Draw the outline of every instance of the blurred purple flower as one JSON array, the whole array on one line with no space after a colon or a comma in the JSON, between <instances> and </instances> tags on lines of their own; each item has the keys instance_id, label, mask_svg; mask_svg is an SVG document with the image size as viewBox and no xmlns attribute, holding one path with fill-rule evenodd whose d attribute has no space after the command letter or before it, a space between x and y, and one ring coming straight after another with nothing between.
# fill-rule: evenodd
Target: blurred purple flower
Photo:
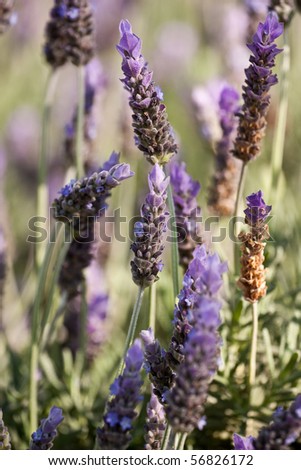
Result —
<instances>
[{"instance_id":1,"label":"blurred purple flower","mask_svg":"<svg viewBox=\"0 0 301 470\"><path fill-rule=\"evenodd\" d=\"M114 382L111 386L111 392L114 396L107 404L103 427L97 429L97 445L98 449L105 450L115 449L121 450L127 448L131 440L131 436L130 432L133 426L133 422L137 416L135 409L138 404L143 398L141 395L141 387L143 383L141 379L141 369L143 362L143 350L140 340L137 339L129 349L126 356L125 363L125 368L123 372Z\"/></svg>"},{"instance_id":2,"label":"blurred purple flower","mask_svg":"<svg viewBox=\"0 0 301 470\"><path fill-rule=\"evenodd\" d=\"M202 244L202 239L199 233L199 223L201 215L201 210L197 202L197 197L201 187L199 182L193 179L188 173L184 162L172 161L170 165L170 179L172 187L175 210L178 239L179 263L184 269L186 271L193 256L193 252L197 244Z\"/></svg>"},{"instance_id":3,"label":"blurred purple flower","mask_svg":"<svg viewBox=\"0 0 301 470\"><path fill-rule=\"evenodd\" d=\"M215 156L215 172L209 189L208 204L212 212L221 215L233 215L234 209L241 164L235 159L231 153L232 143L237 124L237 120L236 115L240 109L238 102L240 96L235 89L229 85L226 85L221 92L219 100L219 111L220 125L222 132L222 136L216 145Z\"/></svg>"}]
</instances>

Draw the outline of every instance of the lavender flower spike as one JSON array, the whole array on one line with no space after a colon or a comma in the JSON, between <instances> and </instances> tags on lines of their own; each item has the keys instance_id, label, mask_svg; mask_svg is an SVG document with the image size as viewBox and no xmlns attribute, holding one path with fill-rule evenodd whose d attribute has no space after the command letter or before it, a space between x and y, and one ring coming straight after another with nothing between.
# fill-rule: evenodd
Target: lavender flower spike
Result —
<instances>
[{"instance_id":1,"label":"lavender flower spike","mask_svg":"<svg viewBox=\"0 0 301 470\"><path fill-rule=\"evenodd\" d=\"M177 146L174 139L173 131L167 118L166 108L163 102L163 96L162 92L154 83L152 79L153 73L147 69L147 64L144 58L141 54L141 39L132 32L131 24L126 20L122 20L120 24L120 30L121 38L117 48L122 57L122 70L125 78L121 80L125 88L130 94L129 103L133 113L133 126L136 137L136 144L146 157L149 162L153 164L158 163L162 165L168 162L173 154L177 151Z\"/></svg>"},{"instance_id":2,"label":"lavender flower spike","mask_svg":"<svg viewBox=\"0 0 301 470\"><path fill-rule=\"evenodd\" d=\"M63 420L62 410L54 405L50 411L49 415L46 419L42 419L41 422L40 427L32 434L30 444L29 450L50 450L53 446L53 442L58 433L57 432L57 428Z\"/></svg>"},{"instance_id":3,"label":"lavender flower spike","mask_svg":"<svg viewBox=\"0 0 301 470\"><path fill-rule=\"evenodd\" d=\"M60 275L59 283L62 290L66 291L70 300L79 293L79 287L83 278L83 269L89 265L93 257L92 251L94 244L94 228L97 217L102 216L107 206L106 200L111 195L111 189L115 188L124 180L132 176L129 165L123 163L119 163L119 154L113 152L108 160L98 172L93 173L90 177L86 177L78 181L73 180L60 190L60 197L56 199L53 204L54 214L55 218L71 225L74 236L62 268Z\"/></svg>"},{"instance_id":4,"label":"lavender flower spike","mask_svg":"<svg viewBox=\"0 0 301 470\"><path fill-rule=\"evenodd\" d=\"M54 68L62 66L66 63L70 62L77 66L84 65L90 61L94 53L94 29L93 12L89 0L55 0L55 4L50 13L50 19L46 27L45 36L46 34L46 43L44 47L45 60Z\"/></svg>"},{"instance_id":5,"label":"lavender flower spike","mask_svg":"<svg viewBox=\"0 0 301 470\"><path fill-rule=\"evenodd\" d=\"M140 340L137 339L129 349L125 361L125 368L122 374L113 383L110 390L114 398L107 403L106 412L104 416L104 424L102 428L98 428L96 440L97 448L103 450L109 450L113 449L118 450L126 449L131 441L131 431L133 427L133 422L137 415L135 408L142 399L140 390L143 382L142 382L140 373L143 362L143 350Z\"/></svg>"},{"instance_id":6,"label":"lavender flower spike","mask_svg":"<svg viewBox=\"0 0 301 470\"><path fill-rule=\"evenodd\" d=\"M269 231L268 226L265 222L270 212L272 207L265 204L262 195L262 191L252 194L246 198L247 202L247 209L244 211L245 215L245 221L250 227L250 232L246 233L242 232L237 236L242 243L241 248L242 253L241 258L241 274L237 284L242 290L245 299L250 302L254 303L266 294L267 288L265 279L264 256L265 240L269 238Z\"/></svg>"},{"instance_id":7,"label":"lavender flower spike","mask_svg":"<svg viewBox=\"0 0 301 470\"><path fill-rule=\"evenodd\" d=\"M200 185L198 181L193 180L186 170L186 165L182 162L172 161L170 168L170 178L173 191L173 197L175 210L178 238L179 264L184 268L185 272L193 256L193 252L197 244L202 244L202 239L199 232L198 222L201 216L201 211L197 201L197 197L200 190Z\"/></svg>"},{"instance_id":8,"label":"lavender flower spike","mask_svg":"<svg viewBox=\"0 0 301 470\"><path fill-rule=\"evenodd\" d=\"M0 411L0 450L11 450L10 435L7 428L4 423L3 418L3 414L1 408Z\"/></svg>"},{"instance_id":9,"label":"lavender flower spike","mask_svg":"<svg viewBox=\"0 0 301 470\"><path fill-rule=\"evenodd\" d=\"M273 41L283 33L283 24L279 23L277 15L274 11L268 14L264 23L260 23L256 33L253 37L253 41L248 46L252 53L249 67L245 70L246 79L243 88L243 104L241 112L238 113L239 119L238 132L234 144L233 155L245 163L256 158L259 154L261 149L261 141L264 135L267 122L266 117L270 102L270 98L269 89L278 82L276 75L271 72L275 64L275 56L281 52Z\"/></svg>"},{"instance_id":10,"label":"lavender flower spike","mask_svg":"<svg viewBox=\"0 0 301 470\"><path fill-rule=\"evenodd\" d=\"M179 299L174 311L174 328L172 337L167 355L167 359L172 369L177 370L178 366L184 359L184 347L189 333L195 325L198 320L198 312L203 305L204 309L204 315L208 312L211 316L210 321L214 320L219 322L216 314L220 309L220 303L217 297L217 293L223 284L222 275L227 269L226 263L221 263L217 254L207 254L204 244L196 248L193 254L193 258L185 274L183 281L183 286L178 298Z\"/></svg>"},{"instance_id":11,"label":"lavender flower spike","mask_svg":"<svg viewBox=\"0 0 301 470\"><path fill-rule=\"evenodd\" d=\"M131 248L135 255L134 259L131 262L132 277L134 282L138 285L145 288L158 280L158 274L163 268L161 257L164 248L163 237L167 227L167 221L168 213L166 208L167 192L167 187L169 183L169 178L166 178L164 173L159 164L156 163L149 174L148 181L150 191L146 198L141 210L141 220L135 223L134 229L135 241L132 243Z\"/></svg>"},{"instance_id":12,"label":"lavender flower spike","mask_svg":"<svg viewBox=\"0 0 301 470\"><path fill-rule=\"evenodd\" d=\"M226 85L221 92L219 100L219 111L220 125L222 132L222 136L215 146L216 150L215 155L215 171L209 191L208 204L212 212L219 215L233 215L235 206L235 199L238 185L241 162L234 158L231 152L233 138L235 134L237 123L236 113L241 109L238 103L239 96L237 92L233 87Z\"/></svg>"},{"instance_id":13,"label":"lavender flower spike","mask_svg":"<svg viewBox=\"0 0 301 470\"><path fill-rule=\"evenodd\" d=\"M195 251L193 260L189 266L189 274L184 281L184 287L181 293L179 305L175 312L175 330L169 351L170 357L175 368L176 376L174 386L165 396L166 405L165 406L167 418L175 432L189 433L197 427L201 429L204 424L204 405L207 399L209 385L218 368L220 361L220 349L221 341L218 331L221 322L220 315L221 304L218 299L217 294L222 285L222 274L226 269L225 263L221 263L217 255L207 254L204 246L198 246Z\"/></svg>"},{"instance_id":14,"label":"lavender flower spike","mask_svg":"<svg viewBox=\"0 0 301 470\"><path fill-rule=\"evenodd\" d=\"M153 386L153 393L158 398L160 403L164 404L164 400L165 393L173 386L175 375L168 362L165 350L161 346L158 340L155 339L152 329L150 329L141 331L140 336L144 344L145 351L144 354L144 366L146 371L149 375L149 378Z\"/></svg>"}]
</instances>

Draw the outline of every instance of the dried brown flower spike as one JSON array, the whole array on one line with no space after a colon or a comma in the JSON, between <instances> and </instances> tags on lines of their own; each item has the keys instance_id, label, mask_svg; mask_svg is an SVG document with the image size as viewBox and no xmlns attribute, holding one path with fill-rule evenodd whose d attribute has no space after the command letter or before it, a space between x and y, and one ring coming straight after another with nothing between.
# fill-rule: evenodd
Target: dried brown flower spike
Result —
<instances>
[{"instance_id":1,"label":"dried brown flower spike","mask_svg":"<svg viewBox=\"0 0 301 470\"><path fill-rule=\"evenodd\" d=\"M237 284L241 289L246 300L252 303L256 302L261 298L266 295L267 288L266 283L266 270L263 265L264 261L264 254L265 242L269 237L269 231L268 226L265 222L271 210L271 206L266 205L262 197L262 192L260 191L247 197L247 209L244 211L246 216L246 223L250 226L251 230L247 233L241 232L238 237L242 244L241 249L242 253L241 260L241 274Z\"/></svg>"}]
</instances>

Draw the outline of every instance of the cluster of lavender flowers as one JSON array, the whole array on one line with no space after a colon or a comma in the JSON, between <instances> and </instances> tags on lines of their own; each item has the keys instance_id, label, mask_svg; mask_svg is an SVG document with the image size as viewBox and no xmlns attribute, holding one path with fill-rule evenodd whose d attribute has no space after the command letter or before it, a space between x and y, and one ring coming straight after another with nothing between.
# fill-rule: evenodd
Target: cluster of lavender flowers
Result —
<instances>
[{"instance_id":1,"label":"cluster of lavender flowers","mask_svg":"<svg viewBox=\"0 0 301 470\"><path fill-rule=\"evenodd\" d=\"M59 282L62 289L67 292L69 298L74 297L78 292L79 287L83 279L83 269L89 265L93 256L92 251L95 239L94 228L97 217L103 215L107 206L106 199L111 195L111 190L119 185L121 181L125 180L133 175L128 164L119 163L119 155L113 152L109 159L102 167L99 172L93 173L90 177L86 177L79 181L73 180L60 191L61 196L54 201L53 206L55 219L63 222L68 225L71 224L73 238L68 252L62 268Z\"/></svg>"},{"instance_id":2,"label":"cluster of lavender flowers","mask_svg":"<svg viewBox=\"0 0 301 470\"><path fill-rule=\"evenodd\" d=\"M251 436L245 437L235 434L234 437L234 446L236 450L287 450L291 449L293 444L301 437L301 395L298 395L294 402L291 405L287 411L280 406L273 415L273 419L271 423L260 430L256 438Z\"/></svg>"},{"instance_id":3,"label":"cluster of lavender flowers","mask_svg":"<svg viewBox=\"0 0 301 470\"><path fill-rule=\"evenodd\" d=\"M146 368L154 388L154 392L164 406L168 420L175 432L189 433L197 427L201 427L204 421L204 404L207 398L209 384L218 367L220 360L220 338L218 332L218 328L221 322L220 313L221 303L216 296L222 285L222 275L227 269L225 263L221 263L216 254L211 255L206 252L206 248L202 245L196 248L183 281L183 288L179 296L179 301L174 313L174 330L168 353L163 349L153 335L151 330L141 332L143 341L144 339Z\"/></svg>"},{"instance_id":4,"label":"cluster of lavender flowers","mask_svg":"<svg viewBox=\"0 0 301 470\"><path fill-rule=\"evenodd\" d=\"M275 58L281 51L274 42L283 32L283 24L279 22L276 12L270 12L264 23L260 23L251 43L248 46L252 53L249 66L245 71L246 79L243 88L243 104L241 110L238 114L239 120L237 135L234 144L233 155L244 162L245 164L257 157L260 152L261 142L265 132L266 124L266 117L270 102L270 98L269 89L278 82L276 75L271 72L275 64Z\"/></svg>"},{"instance_id":5,"label":"cluster of lavender flowers","mask_svg":"<svg viewBox=\"0 0 301 470\"><path fill-rule=\"evenodd\" d=\"M155 86L152 78L153 74L148 68L144 58L141 53L141 40L137 35L133 34L131 25L126 19L120 22L120 28L121 38L117 48L122 57L122 69L125 78L121 80L125 88L130 94L129 104L133 112L133 126L136 137L136 144L143 153L148 161L153 164L158 163L162 165L168 162L171 157L177 150L172 129L167 119L166 108L162 101L163 99L163 94L159 87Z\"/></svg>"},{"instance_id":6,"label":"cluster of lavender flowers","mask_svg":"<svg viewBox=\"0 0 301 470\"><path fill-rule=\"evenodd\" d=\"M47 25L45 33L46 39L44 50L46 61L54 68L62 66L66 63L70 62L77 66L87 64L93 56L94 52L94 27L93 12L89 0L55 0L55 5L52 9L50 15L51 17Z\"/></svg>"},{"instance_id":7,"label":"cluster of lavender flowers","mask_svg":"<svg viewBox=\"0 0 301 470\"><path fill-rule=\"evenodd\" d=\"M158 280L158 273L162 270L163 266L161 256L164 249L164 242L163 237L167 227L167 218L169 214L166 207L167 194L166 190L169 183L169 178L166 178L164 173L158 164L155 164L148 177L148 182L150 191L146 198L141 210L141 220L136 222L134 228L135 241L132 243L131 248L135 256L131 263L132 276L135 283L143 288L147 287Z\"/></svg>"},{"instance_id":8,"label":"cluster of lavender flowers","mask_svg":"<svg viewBox=\"0 0 301 470\"><path fill-rule=\"evenodd\" d=\"M143 399L140 390L143 383L141 377L141 370L143 362L143 350L140 340L137 339L127 352L124 371L117 378L111 386L110 390L113 397L107 404L104 418L104 423L102 427L97 429L97 433L96 444L98 449L106 450L115 449L126 449L131 439L131 432L133 428L133 422L137 416L135 409L139 402Z\"/></svg>"}]
</instances>

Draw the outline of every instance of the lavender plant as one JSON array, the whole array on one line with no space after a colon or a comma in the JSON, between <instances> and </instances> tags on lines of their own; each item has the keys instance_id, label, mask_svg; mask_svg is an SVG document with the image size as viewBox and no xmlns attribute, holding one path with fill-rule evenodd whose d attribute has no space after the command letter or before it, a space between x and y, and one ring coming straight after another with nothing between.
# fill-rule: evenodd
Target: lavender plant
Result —
<instances>
[{"instance_id":1,"label":"lavender plant","mask_svg":"<svg viewBox=\"0 0 301 470\"><path fill-rule=\"evenodd\" d=\"M37 124L27 130L33 114L39 123L38 101L43 63L36 59L42 50L30 28L38 11L37 29L47 17L47 2L33 0L18 10L20 21L0 42L2 96L0 118L1 225L5 234L5 245L0 239L0 300L4 300L0 320L0 406L6 413L0 412L0 449L50 450L54 444L56 449L143 449L150 450L183 449L186 444L189 449L232 449L234 440L236 449L300 449L300 386L300 238L298 142L298 50L294 48L290 75L291 95L287 93L287 60L288 32L293 46L297 28L289 29L292 1L246 1L247 11L230 0L225 8L218 2L182 2L180 11L172 0L159 12L148 2L131 11L132 0L119 0L121 11L145 32L152 33L147 44L157 78L163 75L154 44L168 47L168 56L177 58L172 67L164 64L165 100L156 85L141 50L141 39L133 33L128 20L120 23L121 39L117 47L122 57L123 83L129 94L136 144L151 165L147 183L143 179L147 167L136 161L138 178L129 182L120 195L112 189L131 176L130 166L114 152L104 166L89 159L121 144L126 151L122 158L126 162L134 148L125 144L119 128L123 104L119 95L113 47L118 31L110 28L119 18L110 19L110 12L117 10L110 1L94 2L71 0L53 2L44 51L51 75L44 109L41 156L47 156L43 186L34 162L39 139ZM214 151L220 165L212 183L212 207L202 204L202 218L215 206L234 209L229 187L238 180L232 163L245 166L259 154L267 119L271 132L265 142L265 156L250 168L245 219L248 229L239 238L242 251L238 283L234 272L225 275L232 240L224 236L224 221L215 220L214 238L208 230L209 219L194 237L200 211L199 190L209 179L210 160ZM54 203L55 224L61 225L55 243L48 243L48 227L34 210L36 182L44 197L52 168L61 180L51 182L54 194L63 186ZM215 89L211 100L199 91L199 113L209 146L198 142L188 102L193 84L202 81ZM187 51L181 72L176 47L192 47L180 38L170 45L164 31L183 32L194 15L201 48ZM238 138L234 139L239 98L232 87L243 72L241 43L253 27L252 55L244 87L242 108L238 116ZM165 246L169 213L183 239L179 252L184 278L176 263L171 275ZM94 66L92 28L94 14L106 21L98 54L109 80L107 88ZM279 21L286 23L279 86L279 110L269 106L271 87L275 84L274 63L279 50L274 42L283 30ZM131 251L127 228L135 197L139 205L142 193L147 193L135 227ZM183 161L170 158L176 151L175 138L166 113L166 107L179 133ZM268 243L267 221L271 211L253 182L273 205L272 242ZM103 115L103 131L95 141L94 113ZM34 270L34 247L29 240L42 240L43 247ZM112 191L112 206L120 208L111 218L103 217ZM133 302L134 308L124 349L124 329ZM74 74L78 74L78 100L72 95ZM55 403L48 416L38 424L38 416ZM273 12L258 26L259 17L266 14L268 3ZM67 138L63 147L64 126L71 114ZM100 225L102 238L99 251L95 238ZM218 69L221 75L218 86L211 76ZM90 270L92 257L101 267L97 270ZM116 367L125 348L125 358L116 374ZM276 402L282 405L268 423ZM149 292L149 305L142 301L143 292ZM135 305L132 299L137 284L139 291ZM63 435L57 434L64 415ZM73 236L63 241L64 229ZM67 153L73 164L66 170ZM19 117L6 125L7 116ZM183 289L171 287L181 280ZM107 384L115 376L109 395ZM241 152L236 159L230 149ZM165 206L172 201L175 211ZM98 91L106 99L98 101Z\"/></svg>"}]
</instances>

